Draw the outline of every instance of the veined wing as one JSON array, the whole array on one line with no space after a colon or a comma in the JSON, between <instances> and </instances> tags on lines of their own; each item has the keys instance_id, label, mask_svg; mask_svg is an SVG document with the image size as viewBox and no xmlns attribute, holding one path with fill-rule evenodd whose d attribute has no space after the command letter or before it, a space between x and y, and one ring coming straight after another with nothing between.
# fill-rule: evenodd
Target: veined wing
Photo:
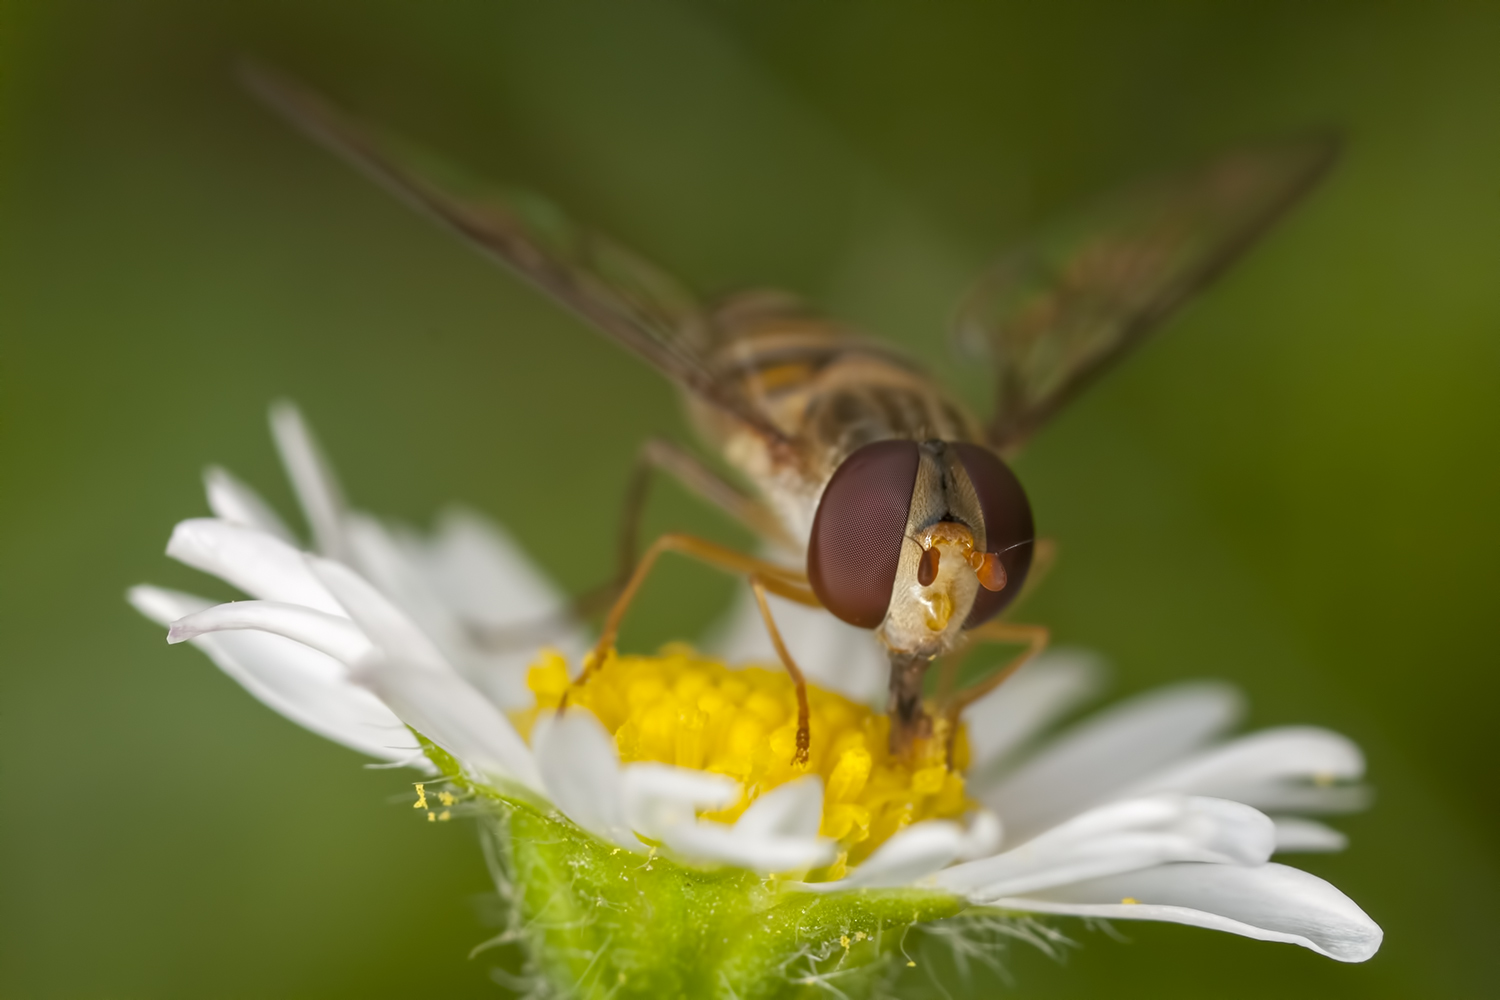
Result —
<instances>
[{"instance_id":1,"label":"veined wing","mask_svg":"<svg viewBox=\"0 0 1500 1000\"><path fill-rule=\"evenodd\" d=\"M1319 135L1233 151L1191 171L1143 185L1104 205L1082 225L1070 227L1007 256L977 281L961 305L955 332L962 348L988 352L996 370L996 403L989 429L991 444L1005 452L1014 451L1077 393L1166 319L1184 300L1230 265L1275 221L1320 179L1337 157L1338 141L1331 135Z\"/></svg>"},{"instance_id":2,"label":"veined wing","mask_svg":"<svg viewBox=\"0 0 1500 1000\"><path fill-rule=\"evenodd\" d=\"M706 337L703 314L693 295L681 283L608 238L578 226L550 202L530 192L476 184L439 161L352 118L322 96L286 76L257 64L242 66L242 78L253 93L318 142L338 154L409 203L442 222L619 343L635 352L677 383L774 442L786 443L785 436L730 386L715 378L702 358Z\"/></svg>"}]
</instances>

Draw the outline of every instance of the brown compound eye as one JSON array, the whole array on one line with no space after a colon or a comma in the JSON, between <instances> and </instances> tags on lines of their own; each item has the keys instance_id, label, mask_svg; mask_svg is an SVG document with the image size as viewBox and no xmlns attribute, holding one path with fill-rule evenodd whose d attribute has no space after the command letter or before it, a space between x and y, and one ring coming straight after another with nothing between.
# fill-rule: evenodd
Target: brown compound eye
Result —
<instances>
[{"instance_id":1,"label":"brown compound eye","mask_svg":"<svg viewBox=\"0 0 1500 1000\"><path fill-rule=\"evenodd\" d=\"M890 604L920 459L918 445L911 441L888 440L868 444L849 455L831 477L818 506L810 536L807 567L810 584L822 604L837 617L858 627L875 628L884 618Z\"/></svg>"},{"instance_id":2,"label":"brown compound eye","mask_svg":"<svg viewBox=\"0 0 1500 1000\"><path fill-rule=\"evenodd\" d=\"M985 551L995 555L1003 568L1003 586L998 592L980 587L965 623L965 628L972 628L992 618L1018 595L1031 565L1034 548L1034 526L1030 504L1017 477L999 457L985 447L966 443L951 443L951 447L958 456L978 496L986 538Z\"/></svg>"}]
</instances>

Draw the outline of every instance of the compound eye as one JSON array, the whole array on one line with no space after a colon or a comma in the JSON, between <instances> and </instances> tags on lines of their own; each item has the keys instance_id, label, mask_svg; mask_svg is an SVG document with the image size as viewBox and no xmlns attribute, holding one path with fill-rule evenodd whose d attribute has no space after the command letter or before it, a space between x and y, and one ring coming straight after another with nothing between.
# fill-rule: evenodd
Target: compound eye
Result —
<instances>
[{"instance_id":1,"label":"compound eye","mask_svg":"<svg viewBox=\"0 0 1500 1000\"><path fill-rule=\"evenodd\" d=\"M808 575L813 590L826 608L841 620L860 627L875 628L884 619L891 600L920 459L919 447L915 442L890 440L868 444L849 455L831 477L820 501L811 532L808 554Z\"/></svg>"},{"instance_id":2,"label":"compound eye","mask_svg":"<svg viewBox=\"0 0 1500 1000\"><path fill-rule=\"evenodd\" d=\"M1018 595L1031 565L1034 547L1034 526L1030 504L1018 479L1005 463L988 448L968 443L952 443L951 447L958 456L976 491L984 521L987 552L995 554L1004 569L1004 586L997 592L980 587L965 623L965 628L972 628L993 617Z\"/></svg>"}]
</instances>

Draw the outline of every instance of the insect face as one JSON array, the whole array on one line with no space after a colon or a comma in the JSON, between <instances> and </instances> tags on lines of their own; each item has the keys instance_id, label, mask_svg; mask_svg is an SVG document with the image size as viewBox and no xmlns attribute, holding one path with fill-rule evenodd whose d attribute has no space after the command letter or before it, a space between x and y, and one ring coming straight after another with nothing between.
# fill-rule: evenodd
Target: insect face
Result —
<instances>
[{"instance_id":1,"label":"insect face","mask_svg":"<svg viewBox=\"0 0 1500 1000\"><path fill-rule=\"evenodd\" d=\"M1015 595L1029 568L1032 523L1029 504L1013 474L994 453L978 445L937 441L920 442L889 440L868 445L852 453L834 473L820 501L809 545L808 575L814 591L828 609L848 623L880 630L880 636L893 651L930 658L951 647L961 629L991 618Z\"/></svg>"}]
</instances>

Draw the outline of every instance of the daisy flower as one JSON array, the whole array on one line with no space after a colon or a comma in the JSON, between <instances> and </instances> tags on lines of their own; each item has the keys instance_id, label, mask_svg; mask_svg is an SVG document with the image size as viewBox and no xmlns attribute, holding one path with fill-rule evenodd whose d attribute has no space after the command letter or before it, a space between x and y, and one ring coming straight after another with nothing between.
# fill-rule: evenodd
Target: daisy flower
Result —
<instances>
[{"instance_id":1,"label":"daisy flower","mask_svg":"<svg viewBox=\"0 0 1500 1000\"><path fill-rule=\"evenodd\" d=\"M568 617L566 600L499 527L468 511L446 513L429 536L351 510L298 411L282 404L272 409L272 432L314 538L310 552L252 489L219 468L205 474L210 517L185 520L174 529L166 554L232 584L251 599L223 604L151 586L133 587L128 598L176 642L192 642L255 697L304 727L380 761L423 771L415 805L435 822L463 812L479 815L512 924L494 943L523 947L524 986L536 994L776 996L814 985L857 996L903 964L902 935L915 924L976 918L1046 936L1025 914L1178 922L1303 947L1343 962L1366 961L1381 945L1381 928L1328 881L1271 860L1278 853L1342 850L1345 836L1311 816L1359 809L1366 801L1359 747L1330 730L1290 726L1230 737L1244 706L1232 687L1196 682L1147 693L1052 732L1099 685L1100 667L1084 653L1050 653L968 709L949 756L904 758L888 752L888 719L875 708L883 694L885 661L870 635L816 611L781 603L775 608L786 642L810 679L811 756L795 765L795 689L776 662L748 599L742 601L709 656L677 644L650 656L612 654L586 685L576 683L589 636ZM538 622L554 622L545 650L517 648L506 640Z\"/></svg>"}]
</instances>

